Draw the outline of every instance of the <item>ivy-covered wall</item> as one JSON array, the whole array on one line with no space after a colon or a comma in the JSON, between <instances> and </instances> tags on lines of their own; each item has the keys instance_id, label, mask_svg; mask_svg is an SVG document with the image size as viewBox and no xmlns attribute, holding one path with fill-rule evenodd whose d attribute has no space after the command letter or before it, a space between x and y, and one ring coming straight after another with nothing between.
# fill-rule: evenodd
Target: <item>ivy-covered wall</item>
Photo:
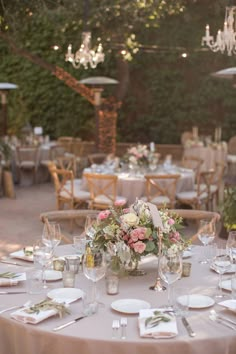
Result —
<instances>
[{"instance_id":1,"label":"ivy-covered wall","mask_svg":"<svg viewBox=\"0 0 236 354\"><path fill-rule=\"evenodd\" d=\"M236 92L232 85L232 81L212 78L211 73L227 67L235 66L236 56L229 57L225 54L202 51L200 43L207 20L213 15L209 11L210 5L204 9L203 3L193 2L186 11L182 14L162 20L160 28L151 30L148 33L140 27L138 35L142 43L150 43L159 44L150 49L142 47L134 58L129 64L129 82L126 95L118 114L117 133L117 140L121 142L134 142L179 143L181 132L191 129L192 125L199 125L200 133L209 134L214 133L214 128L219 125L223 127L223 138L227 140L236 133ZM0 82L9 82L17 84L19 88L8 95L8 117L9 133L19 134L22 127L28 122L33 126L43 126L44 132L54 138L61 136L77 136L85 140L91 140L95 138L95 126L94 109L85 99L58 80L47 71L13 53L2 39L0 39ZM26 48L30 43L36 53L49 62L56 64L67 70L79 80L89 76L106 76L118 78L117 62L114 58L114 48L110 53L107 49L105 62L101 64L94 70L76 70L68 63L64 62L65 46L69 38L61 36L60 40L64 40L62 47L57 51L52 50L52 39L53 23L42 23L45 19L40 18L33 28L26 27L20 36L24 36L23 44ZM212 30L214 34L223 24L222 12L219 12ZM111 94L114 88L105 88L104 95ZM187 59L181 56L182 49L188 53ZM80 39L75 46L79 46Z\"/></svg>"}]
</instances>

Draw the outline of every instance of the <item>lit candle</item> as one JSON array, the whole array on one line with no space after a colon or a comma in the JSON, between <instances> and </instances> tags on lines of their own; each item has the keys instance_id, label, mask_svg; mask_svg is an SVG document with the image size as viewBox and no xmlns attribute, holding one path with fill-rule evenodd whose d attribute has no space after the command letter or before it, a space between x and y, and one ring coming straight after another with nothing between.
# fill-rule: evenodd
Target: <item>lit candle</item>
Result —
<instances>
[{"instance_id":1,"label":"lit candle","mask_svg":"<svg viewBox=\"0 0 236 354\"><path fill-rule=\"evenodd\" d=\"M70 43L68 46L68 55L71 55L72 53L72 46Z\"/></svg>"},{"instance_id":2,"label":"lit candle","mask_svg":"<svg viewBox=\"0 0 236 354\"><path fill-rule=\"evenodd\" d=\"M206 25L206 31L205 36L206 34L206 39L208 39L210 35L209 29L210 31L209 25Z\"/></svg>"},{"instance_id":3,"label":"lit candle","mask_svg":"<svg viewBox=\"0 0 236 354\"><path fill-rule=\"evenodd\" d=\"M155 152L155 144L156 143L152 142L150 144L150 150L151 152Z\"/></svg>"}]
</instances>

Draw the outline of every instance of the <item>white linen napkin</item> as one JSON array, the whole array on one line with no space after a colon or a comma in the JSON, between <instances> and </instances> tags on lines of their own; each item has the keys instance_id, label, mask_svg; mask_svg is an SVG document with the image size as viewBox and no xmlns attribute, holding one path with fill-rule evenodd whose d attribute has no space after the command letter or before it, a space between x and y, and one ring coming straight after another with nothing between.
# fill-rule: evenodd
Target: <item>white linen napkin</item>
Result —
<instances>
[{"instance_id":1,"label":"white linen napkin","mask_svg":"<svg viewBox=\"0 0 236 354\"><path fill-rule=\"evenodd\" d=\"M58 313L57 310L52 309L44 311L40 311L39 313L28 313L27 314L26 309L21 309L11 313L11 317L18 321L24 322L25 323L36 324L48 318L57 314Z\"/></svg>"},{"instance_id":2,"label":"white linen napkin","mask_svg":"<svg viewBox=\"0 0 236 354\"><path fill-rule=\"evenodd\" d=\"M170 321L167 322L161 321L154 327L148 328L145 324L146 319L150 317L154 316L154 311L158 311L162 312L164 310L162 309L145 309L139 311L139 318L138 320L139 324L140 336L142 337L146 337L158 339L165 338L171 338L175 337L178 333L177 327L176 320L173 314L164 312L163 315L169 317Z\"/></svg>"},{"instance_id":3,"label":"white linen napkin","mask_svg":"<svg viewBox=\"0 0 236 354\"><path fill-rule=\"evenodd\" d=\"M12 286L17 285L19 281L27 280L26 279L26 274L24 273L16 273L17 276L12 278L8 278L0 277L0 287Z\"/></svg>"},{"instance_id":4,"label":"white linen napkin","mask_svg":"<svg viewBox=\"0 0 236 354\"><path fill-rule=\"evenodd\" d=\"M0 280L0 287L4 287L13 286L18 284L18 281L14 279L10 279L2 278Z\"/></svg>"},{"instance_id":5,"label":"white linen napkin","mask_svg":"<svg viewBox=\"0 0 236 354\"><path fill-rule=\"evenodd\" d=\"M27 312L27 308L23 308L11 313L11 317L18 321L24 322L25 323L36 324L48 318L58 314L58 310L56 309L42 310L37 313L29 313ZM63 299L59 299L55 300L56 299L52 300L56 303L63 303L67 308L68 306L68 301L63 301Z\"/></svg>"}]
</instances>

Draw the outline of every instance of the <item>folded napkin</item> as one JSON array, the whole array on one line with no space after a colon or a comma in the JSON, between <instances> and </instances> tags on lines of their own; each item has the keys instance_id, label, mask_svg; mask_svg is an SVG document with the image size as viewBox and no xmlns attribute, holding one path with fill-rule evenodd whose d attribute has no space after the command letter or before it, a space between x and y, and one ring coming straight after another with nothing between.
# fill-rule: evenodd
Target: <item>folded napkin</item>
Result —
<instances>
[{"instance_id":1,"label":"folded napkin","mask_svg":"<svg viewBox=\"0 0 236 354\"><path fill-rule=\"evenodd\" d=\"M0 278L0 287L4 287L17 285L18 283L18 281L14 279L12 279Z\"/></svg>"},{"instance_id":2,"label":"folded napkin","mask_svg":"<svg viewBox=\"0 0 236 354\"><path fill-rule=\"evenodd\" d=\"M20 309L12 313L11 312L11 317L18 321L24 322L25 323L36 324L48 318L58 314L61 316L69 312L67 308L64 304L60 303L50 300L46 299L38 304L36 304L28 308L26 308Z\"/></svg>"},{"instance_id":3,"label":"folded napkin","mask_svg":"<svg viewBox=\"0 0 236 354\"><path fill-rule=\"evenodd\" d=\"M164 309L145 309L139 311L139 317L138 321L139 323L140 337L147 337L159 339L162 338L170 338L175 337L178 333L177 327L176 320L174 315L170 313L165 313ZM163 318L163 320L158 321L158 317Z\"/></svg>"},{"instance_id":4,"label":"folded napkin","mask_svg":"<svg viewBox=\"0 0 236 354\"><path fill-rule=\"evenodd\" d=\"M8 286L12 286L17 285L19 281L27 280L26 279L26 274L24 273L13 273L7 272L5 273L1 273L0 276L0 287Z\"/></svg>"}]
</instances>

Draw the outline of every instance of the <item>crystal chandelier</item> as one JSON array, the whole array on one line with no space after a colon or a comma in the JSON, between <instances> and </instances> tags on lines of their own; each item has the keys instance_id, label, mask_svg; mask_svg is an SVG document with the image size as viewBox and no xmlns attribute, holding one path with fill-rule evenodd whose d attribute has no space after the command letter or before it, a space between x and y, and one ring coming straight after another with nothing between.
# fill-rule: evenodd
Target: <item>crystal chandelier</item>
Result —
<instances>
[{"instance_id":1,"label":"crystal chandelier","mask_svg":"<svg viewBox=\"0 0 236 354\"><path fill-rule=\"evenodd\" d=\"M224 53L226 51L229 56L233 55L231 54L236 54L236 34L235 30L236 20L236 6L235 6L226 7L224 26L224 27L223 31L219 30L218 31L215 42L214 37L210 35L210 30L209 25L206 26L206 30L205 35L202 39L202 46L206 45L214 52L221 51L219 52Z\"/></svg>"},{"instance_id":2,"label":"crystal chandelier","mask_svg":"<svg viewBox=\"0 0 236 354\"><path fill-rule=\"evenodd\" d=\"M97 64L104 61L104 57L103 48L101 43L99 43L97 50L91 50L91 32L87 31L82 33L82 43L80 47L73 55L72 51L72 45L70 44L69 43L68 50L65 57L65 61L71 62L74 68L78 69L79 68L80 68L82 64L86 70L87 69L89 64L91 68L96 68Z\"/></svg>"}]
</instances>

